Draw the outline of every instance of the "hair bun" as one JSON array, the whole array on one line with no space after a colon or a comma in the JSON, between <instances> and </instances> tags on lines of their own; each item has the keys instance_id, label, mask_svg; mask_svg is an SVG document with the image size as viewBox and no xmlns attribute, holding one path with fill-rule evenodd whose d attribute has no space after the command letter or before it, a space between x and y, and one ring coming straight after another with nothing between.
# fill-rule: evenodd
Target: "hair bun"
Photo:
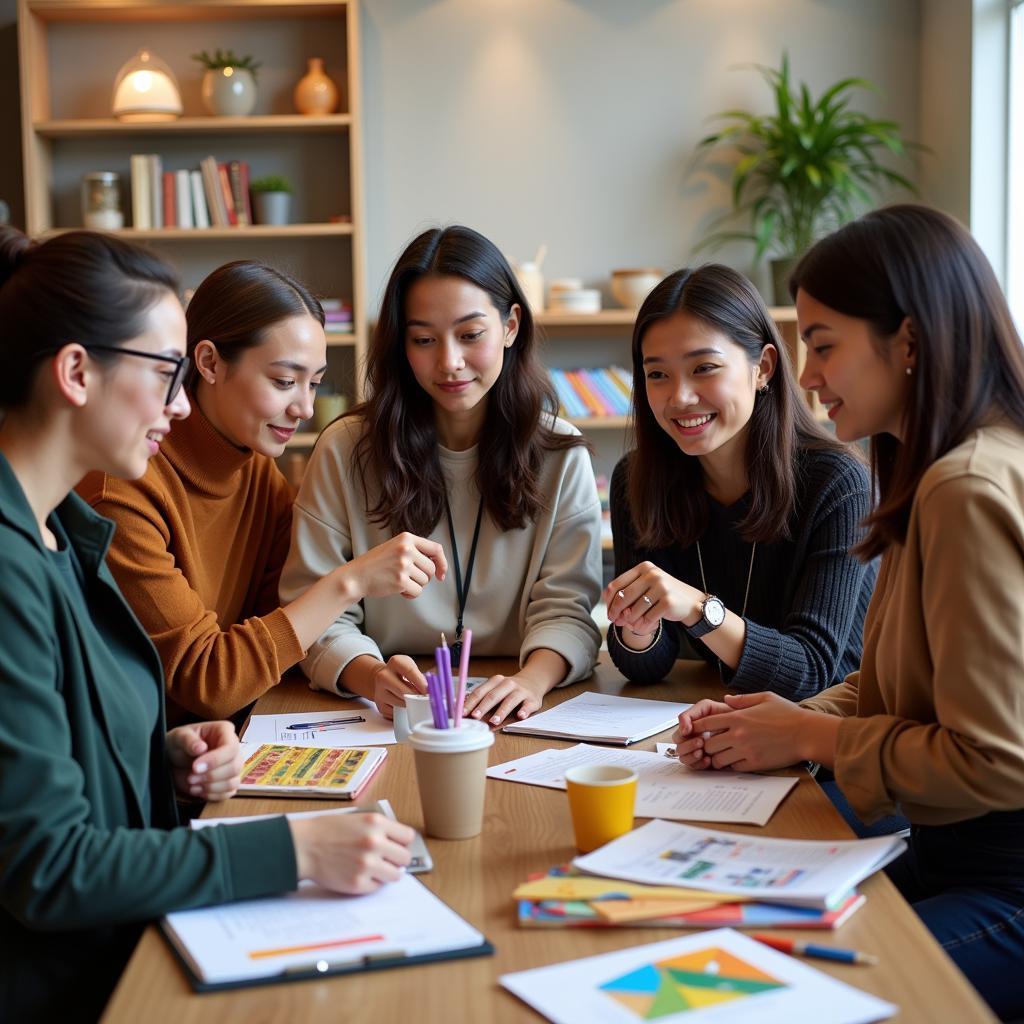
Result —
<instances>
[{"instance_id":1,"label":"hair bun","mask_svg":"<svg viewBox=\"0 0 1024 1024\"><path fill-rule=\"evenodd\" d=\"M16 228L9 226L0 226L0 288L4 285L19 267L23 265L34 244L23 232Z\"/></svg>"}]
</instances>

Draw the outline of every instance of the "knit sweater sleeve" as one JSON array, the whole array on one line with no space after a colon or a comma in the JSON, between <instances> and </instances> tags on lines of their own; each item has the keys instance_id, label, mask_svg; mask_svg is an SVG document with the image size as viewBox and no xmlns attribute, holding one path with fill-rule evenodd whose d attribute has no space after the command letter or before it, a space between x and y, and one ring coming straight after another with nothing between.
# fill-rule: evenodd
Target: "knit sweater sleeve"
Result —
<instances>
[{"instance_id":1,"label":"knit sweater sleeve","mask_svg":"<svg viewBox=\"0 0 1024 1024\"><path fill-rule=\"evenodd\" d=\"M254 603L254 610L257 615L263 615L271 612L280 606L279 592L281 575L290 545L294 495L291 486L274 465L271 491L274 514L273 530L269 540L269 550L262 578L259 583Z\"/></svg>"},{"instance_id":2,"label":"knit sweater sleeve","mask_svg":"<svg viewBox=\"0 0 1024 1024\"><path fill-rule=\"evenodd\" d=\"M866 574L875 572L875 567L863 564L850 550L859 538L859 523L869 509L869 489L865 470L851 458L822 489L818 502L807 508L802 528L809 534L796 588L780 629L769 628L747 618L743 652L735 672L725 675L726 686L737 692L772 691L796 702L818 693L833 683L855 621L859 600Z\"/></svg>"},{"instance_id":3,"label":"knit sweater sleeve","mask_svg":"<svg viewBox=\"0 0 1024 1024\"><path fill-rule=\"evenodd\" d=\"M107 488L100 495L84 495L98 512L114 521L117 528L106 560L129 604L156 647L164 667L168 698L184 709L205 719L225 719L258 698L279 682L281 675L300 660L304 652L285 613L278 607L264 615L253 616L223 628L215 611L207 607L176 563L172 549L174 538L158 494L134 487L130 492Z\"/></svg>"},{"instance_id":4,"label":"knit sweater sleeve","mask_svg":"<svg viewBox=\"0 0 1024 1024\"><path fill-rule=\"evenodd\" d=\"M660 634L653 646L642 652L633 651L622 643L616 627L610 626L608 632L608 650L614 664L629 681L641 684L650 684L662 680L671 670L679 654L678 624L663 621ZM627 456L620 460L613 472L609 495L614 549L615 575L617 577L647 558L647 553L640 550L636 542L635 531L628 503L627 480Z\"/></svg>"}]
</instances>

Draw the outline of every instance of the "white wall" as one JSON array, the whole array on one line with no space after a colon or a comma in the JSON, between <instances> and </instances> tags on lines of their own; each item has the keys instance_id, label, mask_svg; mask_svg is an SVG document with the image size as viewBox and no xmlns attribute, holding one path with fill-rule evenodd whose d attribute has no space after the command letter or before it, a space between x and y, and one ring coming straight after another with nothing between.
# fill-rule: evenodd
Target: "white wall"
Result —
<instances>
[{"instance_id":1,"label":"white wall","mask_svg":"<svg viewBox=\"0 0 1024 1024\"><path fill-rule=\"evenodd\" d=\"M375 309L390 265L408 239L429 223L462 221L491 236L513 258L528 258L542 240L548 243L547 276L577 276L601 285L612 267L655 265L668 270L685 264L713 214L728 201L724 185L705 174L686 174L692 149L708 128L707 116L733 105L768 111L771 97L755 72L731 69L748 61L776 65L784 48L790 51L795 74L817 93L842 76L861 75L877 83L879 94L864 94L864 109L902 122L910 136L918 131L920 0L563 0L363 0L362 14L370 309ZM749 271L750 247L724 249L719 256Z\"/></svg>"}]
</instances>

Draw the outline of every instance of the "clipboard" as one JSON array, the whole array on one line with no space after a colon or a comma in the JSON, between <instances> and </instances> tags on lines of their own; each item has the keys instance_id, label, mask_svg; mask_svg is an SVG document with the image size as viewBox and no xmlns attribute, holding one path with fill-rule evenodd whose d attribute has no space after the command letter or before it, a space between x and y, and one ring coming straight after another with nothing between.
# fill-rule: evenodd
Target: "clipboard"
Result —
<instances>
[{"instance_id":1,"label":"clipboard","mask_svg":"<svg viewBox=\"0 0 1024 1024\"><path fill-rule=\"evenodd\" d=\"M492 955L495 950L485 937L409 873L367 896L341 896L305 882L294 893L171 913L160 922L161 931L197 993L395 968L440 961Z\"/></svg>"},{"instance_id":2,"label":"clipboard","mask_svg":"<svg viewBox=\"0 0 1024 1024\"><path fill-rule=\"evenodd\" d=\"M343 962L329 962L326 969L292 970L275 975L236 981L206 982L199 977L161 921L159 925L172 953L186 975L193 990L200 994L258 987L264 985L319 979L358 973L494 955L495 947L487 940L475 947L437 954L427 954L411 956L366 956Z\"/></svg>"}]
</instances>

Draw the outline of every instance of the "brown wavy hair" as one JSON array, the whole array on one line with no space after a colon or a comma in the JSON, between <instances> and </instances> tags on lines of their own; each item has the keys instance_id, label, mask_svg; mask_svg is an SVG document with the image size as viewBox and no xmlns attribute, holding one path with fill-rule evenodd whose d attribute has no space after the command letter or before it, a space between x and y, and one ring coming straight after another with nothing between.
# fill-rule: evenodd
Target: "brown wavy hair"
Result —
<instances>
[{"instance_id":1,"label":"brown wavy hair","mask_svg":"<svg viewBox=\"0 0 1024 1024\"><path fill-rule=\"evenodd\" d=\"M891 358L890 341L908 317L915 331L916 363L910 382L909 402L903 412L902 442L887 433L871 437L871 462L878 505L865 521L868 533L854 551L866 560L884 552L891 544L905 542L913 498L926 469L982 426L1005 418L1024 431L1024 351L1004 296L986 256L965 227L944 213L917 204L901 204L869 213L815 244L798 264L789 283L792 296L800 289L838 313L868 322L878 354L887 361Z\"/></svg>"},{"instance_id":2,"label":"brown wavy hair","mask_svg":"<svg viewBox=\"0 0 1024 1024\"><path fill-rule=\"evenodd\" d=\"M850 452L846 447L825 431L812 416L796 382L785 343L758 292L744 276L722 264L708 264L694 269L684 268L666 277L646 298L637 315L632 338L633 386L632 411L635 447L629 456L627 477L630 511L641 546L692 545L707 528L709 509L698 457L685 455L659 425L647 400L642 348L645 335L653 325L685 311L742 347L752 367L759 363L764 347L772 344L779 354L768 392L757 394L749 424L745 459L751 497L749 510L736 528L747 542L768 542L787 538L798 487L799 451L810 449Z\"/></svg>"},{"instance_id":3,"label":"brown wavy hair","mask_svg":"<svg viewBox=\"0 0 1024 1024\"><path fill-rule=\"evenodd\" d=\"M514 304L520 307L520 324L514 345L504 350L502 370L488 395L484 426L480 437L476 483L490 518L504 531L519 528L536 519L547 502L538 482L545 454L587 444L581 436L556 433L547 421L558 407L551 382L537 360L534 322L530 308L506 259L492 242L464 225L430 229L417 236L400 256L388 280L367 358L368 399L348 414L364 418L364 429L353 452L365 493L378 499L367 511L371 520L396 530L428 535L444 514L445 486L440 464L432 398L418 385L406 358L406 299L411 285L425 277L459 276L487 293L503 320L508 318Z\"/></svg>"}]
</instances>

